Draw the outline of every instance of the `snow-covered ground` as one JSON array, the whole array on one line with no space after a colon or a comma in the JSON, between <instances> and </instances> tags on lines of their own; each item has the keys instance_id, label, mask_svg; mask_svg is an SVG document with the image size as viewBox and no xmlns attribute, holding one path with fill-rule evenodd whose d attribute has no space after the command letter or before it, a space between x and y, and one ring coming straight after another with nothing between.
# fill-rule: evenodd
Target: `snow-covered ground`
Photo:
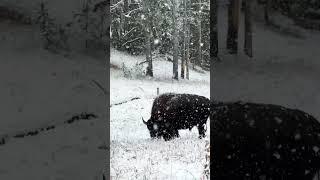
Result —
<instances>
[{"instance_id":1,"label":"snow-covered ground","mask_svg":"<svg viewBox=\"0 0 320 180\"><path fill-rule=\"evenodd\" d=\"M198 139L198 131L196 127L190 132L189 130L179 130L181 137L167 142L163 140L151 140L147 127L142 122L142 118L149 119L153 100L157 95L157 87L161 93L170 92L199 94L210 98L209 72L203 74L190 70L190 81L186 80L172 81L171 75L172 69L172 63L161 60L155 60L153 65L154 69L154 78L130 79L122 78L122 71L111 68L110 91L110 99L111 105L128 100L135 97L142 98L119 105L115 105L110 108L111 138L111 178L117 179L199 179L202 175L204 169L205 149L205 139ZM127 67L133 67L138 62L144 61L144 56L133 57L117 51L111 50L111 64L121 67L123 62Z\"/></svg>"},{"instance_id":2,"label":"snow-covered ground","mask_svg":"<svg viewBox=\"0 0 320 180\"><path fill-rule=\"evenodd\" d=\"M104 86L105 78L105 59L72 53L66 56L62 54L53 54L41 49L37 28L0 19L0 107L0 137L53 124L58 124L81 112L93 112L99 117L89 122L83 121L68 125L60 125L50 131L21 139L11 139L5 144L0 146L0 179L53 179L101 179L102 170L105 165L106 151L102 148L106 140L105 121L105 96L92 80L98 81ZM190 80L171 81L172 63L158 60L154 62L154 79L127 79L122 77L121 70L111 69L111 78L110 101L111 105L136 97L141 98L119 105L115 105L110 108L111 138L111 176L116 179L201 179L205 156L205 140L199 140L197 129L180 131L181 137L168 142L161 140L152 141L147 130L140 118L149 119L153 99L159 86L160 93L169 92L191 93L210 97L209 73L200 73L190 70ZM219 35L221 62L216 64L214 69L213 89L215 98L222 101L239 100L279 104L289 107L302 109L320 119L320 85L317 80L320 75L319 47L320 33L300 29L297 33L301 33L300 39L285 33L275 32L258 21L254 23L253 37L254 59L249 59L241 53L236 56L225 55L226 10L223 5L219 10ZM123 61L130 69L137 62L145 61L143 56L134 57L112 50L111 55L111 63L120 67ZM240 25L239 49L241 52L243 41L243 23ZM12 3L8 0L0 3ZM28 1L20 0L17 4Z\"/></svg>"},{"instance_id":3,"label":"snow-covered ground","mask_svg":"<svg viewBox=\"0 0 320 180\"><path fill-rule=\"evenodd\" d=\"M105 94L94 84L93 80L104 86L106 74L104 57L99 59L73 52L67 55L51 53L42 49L38 31L34 26L24 25L0 18L0 102L0 138L10 136L6 139L6 144L0 146L0 179L32 179L37 180L48 179L101 179L106 160L106 152L103 147L106 141L106 115ZM99 117L88 122L80 121L69 125L61 123L80 113L93 113ZM49 126L50 125L57 125L55 129L43 132L35 136L30 136L19 139L11 137L18 133Z\"/></svg>"},{"instance_id":4,"label":"snow-covered ground","mask_svg":"<svg viewBox=\"0 0 320 180\"><path fill-rule=\"evenodd\" d=\"M320 85L317 80L320 75L320 53L319 48L320 32L305 30L296 26L286 18L276 15L274 19L276 24L286 28L278 30L265 26L260 17L254 17L253 37L254 57L250 59L243 54L243 15L241 19L239 37L239 54L234 56L226 55L225 44L227 29L227 20L226 1L221 0L219 10L219 53L222 62L216 63L213 71L214 79L210 82L209 73L203 74L191 71L191 81L180 80L176 82L171 80L172 64L168 62L158 61L154 62L155 78L139 80L135 79L131 80L122 78L121 70L111 69L111 104L125 101L134 97L140 97L141 99L111 107L111 176L118 179L200 179L203 170L204 150L204 141L197 139L197 133L194 128L192 132L181 131L182 137L168 142L162 140L151 141L147 130L140 118L149 119L153 99L156 95L156 88L160 87L160 93L169 92L193 93L209 97L210 91L209 84L213 84L214 99L224 101L235 101L242 100L246 101L277 104L293 108L297 108L305 111L320 119ZM121 67L122 62L131 67L137 62L144 61L144 57L134 57L112 50L111 55L111 63ZM254 14L262 11L255 7Z\"/></svg>"},{"instance_id":5,"label":"snow-covered ground","mask_svg":"<svg viewBox=\"0 0 320 180\"><path fill-rule=\"evenodd\" d=\"M288 28L299 29L295 32L300 34L302 38L298 38L288 33L280 33L264 25L263 22L254 21L253 25L253 49L254 57L251 59L246 57L243 53L243 23L244 17L240 18L241 22L239 36L239 50L240 54L235 56L225 55L225 43L227 20L226 6L222 6L219 10L219 46L222 63L216 63L214 70L213 89L215 99L226 101L243 100L257 102L278 104L293 108L297 108L305 111L320 119L320 84L318 83L320 75L320 63L319 59L320 55L319 46L320 36L320 32L305 30L291 24ZM290 21L282 17L282 18L274 18L280 26L287 27Z\"/></svg>"}]
</instances>

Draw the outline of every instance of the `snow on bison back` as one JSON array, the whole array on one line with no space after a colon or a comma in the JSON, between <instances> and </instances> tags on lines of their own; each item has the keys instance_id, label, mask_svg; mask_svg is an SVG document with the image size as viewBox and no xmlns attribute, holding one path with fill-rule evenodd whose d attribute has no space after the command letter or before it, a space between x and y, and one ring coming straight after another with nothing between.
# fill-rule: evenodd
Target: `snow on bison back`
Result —
<instances>
[{"instance_id":1,"label":"snow on bison back","mask_svg":"<svg viewBox=\"0 0 320 180\"><path fill-rule=\"evenodd\" d=\"M151 117L147 122L143 121L146 125L150 133L151 138L159 138L163 137L165 140L169 140L175 137L179 137L178 129L187 129L191 130L193 126L197 126L199 133L199 137L201 138L205 136L205 126L208 118L210 114L210 100L207 98L202 96L191 94L184 94L166 93L159 96L154 100L151 112Z\"/></svg>"},{"instance_id":2,"label":"snow on bison back","mask_svg":"<svg viewBox=\"0 0 320 180\"><path fill-rule=\"evenodd\" d=\"M212 111L211 138L211 150L212 154L211 159L211 165L212 169L211 176L215 179L270 179L274 180L281 179L295 179L312 180L320 168L320 150L320 123L312 116L302 111L295 109L290 109L277 105L236 102L234 103L212 103L211 107Z\"/></svg>"}]
</instances>

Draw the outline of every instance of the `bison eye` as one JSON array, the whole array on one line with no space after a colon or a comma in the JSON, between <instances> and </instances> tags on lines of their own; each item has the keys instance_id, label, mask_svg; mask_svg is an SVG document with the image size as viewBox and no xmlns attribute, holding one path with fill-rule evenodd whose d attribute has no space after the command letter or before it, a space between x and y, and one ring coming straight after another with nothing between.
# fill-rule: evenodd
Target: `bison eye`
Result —
<instances>
[{"instance_id":1,"label":"bison eye","mask_svg":"<svg viewBox=\"0 0 320 180\"><path fill-rule=\"evenodd\" d=\"M154 124L153 127L154 130L157 130L158 129L158 125L156 124Z\"/></svg>"}]
</instances>

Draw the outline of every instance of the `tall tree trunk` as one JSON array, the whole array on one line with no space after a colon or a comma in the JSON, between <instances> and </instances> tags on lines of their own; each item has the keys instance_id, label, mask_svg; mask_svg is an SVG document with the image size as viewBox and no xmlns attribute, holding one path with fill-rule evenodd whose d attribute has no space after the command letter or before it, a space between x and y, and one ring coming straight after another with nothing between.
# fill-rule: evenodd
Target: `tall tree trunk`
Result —
<instances>
[{"instance_id":1,"label":"tall tree trunk","mask_svg":"<svg viewBox=\"0 0 320 180\"><path fill-rule=\"evenodd\" d=\"M120 35L121 39L122 39L124 32L125 34L124 30L125 22L124 23L125 19L124 12L122 5L120 8L121 13L120 14Z\"/></svg>"},{"instance_id":2,"label":"tall tree trunk","mask_svg":"<svg viewBox=\"0 0 320 180\"><path fill-rule=\"evenodd\" d=\"M235 54L237 53L238 45L238 37L239 19L239 10L240 0L229 0L228 13L228 25L227 44L227 49L228 49L230 54Z\"/></svg>"},{"instance_id":3,"label":"tall tree trunk","mask_svg":"<svg viewBox=\"0 0 320 180\"><path fill-rule=\"evenodd\" d=\"M172 6L173 22L173 35L174 39L173 56L173 79L179 80L178 79L178 42L179 44L178 39L177 23L176 20L177 16L176 15L176 0L172 0L173 4Z\"/></svg>"},{"instance_id":4,"label":"tall tree trunk","mask_svg":"<svg viewBox=\"0 0 320 180\"><path fill-rule=\"evenodd\" d=\"M88 36L88 32L89 20L89 5L88 1L85 1L85 3L83 9L83 10L85 14L85 25L84 29L86 36ZM89 39L85 38L85 47L87 50L88 46L88 40Z\"/></svg>"},{"instance_id":5,"label":"tall tree trunk","mask_svg":"<svg viewBox=\"0 0 320 180\"><path fill-rule=\"evenodd\" d=\"M129 10L129 4L128 0L123 0L124 6L124 11L126 14Z\"/></svg>"},{"instance_id":6,"label":"tall tree trunk","mask_svg":"<svg viewBox=\"0 0 320 180\"><path fill-rule=\"evenodd\" d=\"M200 62L200 66L202 67L203 66L202 57L202 46L201 48L202 42L202 35L201 31L202 33L201 20L201 14L202 10L201 9L202 5L201 4L201 0L199 0L199 10L200 14L199 12L198 23L199 36L198 53L198 62Z\"/></svg>"},{"instance_id":7,"label":"tall tree trunk","mask_svg":"<svg viewBox=\"0 0 320 180\"><path fill-rule=\"evenodd\" d=\"M186 42L187 37L186 30L186 21L187 23L186 17L187 19L186 13L187 9L186 0L183 0L184 5L184 9L183 26L183 48L182 52L181 67L181 78L184 79L185 75L185 71L186 55L186 46L187 40Z\"/></svg>"},{"instance_id":8,"label":"tall tree trunk","mask_svg":"<svg viewBox=\"0 0 320 180\"><path fill-rule=\"evenodd\" d=\"M211 43L210 48L211 64L214 61L218 60L218 27L217 23L218 15L218 7L217 0L211 0L210 3L210 8L211 6L210 13L210 43Z\"/></svg>"},{"instance_id":9,"label":"tall tree trunk","mask_svg":"<svg viewBox=\"0 0 320 180\"><path fill-rule=\"evenodd\" d=\"M186 46L186 79L190 80L189 79L189 70L190 54L190 25L188 21L187 34L187 38L186 42L187 40L186 44L187 48Z\"/></svg>"},{"instance_id":10,"label":"tall tree trunk","mask_svg":"<svg viewBox=\"0 0 320 180\"><path fill-rule=\"evenodd\" d=\"M124 22L123 26L124 32L125 34L127 30L128 32L128 28L127 19L124 15L128 13L130 9L129 8L129 4L128 0L123 0L123 10Z\"/></svg>"},{"instance_id":11,"label":"tall tree trunk","mask_svg":"<svg viewBox=\"0 0 320 180\"><path fill-rule=\"evenodd\" d=\"M264 12L264 17L266 25L269 25L270 23L269 12L271 4L271 0L267 0L265 1Z\"/></svg>"},{"instance_id":12,"label":"tall tree trunk","mask_svg":"<svg viewBox=\"0 0 320 180\"><path fill-rule=\"evenodd\" d=\"M111 15L110 11L106 11L106 21L105 23L107 24L107 28L106 32L107 32L105 44L106 52L106 57L110 58L108 57L110 57L110 43L111 45L110 39L112 38L112 34L111 25L110 25L112 20L111 19ZM110 8L110 1L109 4L108 3L107 7Z\"/></svg>"},{"instance_id":13,"label":"tall tree trunk","mask_svg":"<svg viewBox=\"0 0 320 180\"><path fill-rule=\"evenodd\" d=\"M151 31L148 27L147 29L146 34L146 53L145 51L146 55L146 60L148 63L146 74L148 76L154 77L153 76L153 71L152 60L151 45Z\"/></svg>"},{"instance_id":14,"label":"tall tree trunk","mask_svg":"<svg viewBox=\"0 0 320 180\"><path fill-rule=\"evenodd\" d=\"M149 76L153 77L153 71L152 58L151 39L152 35L151 24L150 22L151 20L148 14L149 14L149 2L147 1L142 1L143 3L144 13L146 17L145 21L144 19L144 24L146 29L145 30L145 48L146 60L148 63L147 69L146 71L146 75Z\"/></svg>"},{"instance_id":15,"label":"tall tree trunk","mask_svg":"<svg viewBox=\"0 0 320 180\"><path fill-rule=\"evenodd\" d=\"M251 57L253 56L252 47L252 30L251 13L251 0L247 0L245 4L245 38L244 47L244 51L247 56Z\"/></svg>"}]
</instances>

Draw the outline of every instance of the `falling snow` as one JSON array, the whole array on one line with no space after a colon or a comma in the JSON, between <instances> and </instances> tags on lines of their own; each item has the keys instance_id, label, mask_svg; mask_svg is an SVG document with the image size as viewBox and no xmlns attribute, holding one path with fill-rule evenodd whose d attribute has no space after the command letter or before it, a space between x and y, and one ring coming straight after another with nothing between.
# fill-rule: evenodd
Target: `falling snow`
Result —
<instances>
[{"instance_id":1,"label":"falling snow","mask_svg":"<svg viewBox=\"0 0 320 180\"><path fill-rule=\"evenodd\" d=\"M278 124L281 124L282 123L282 119L281 119L278 117L274 117L274 118Z\"/></svg>"},{"instance_id":2,"label":"falling snow","mask_svg":"<svg viewBox=\"0 0 320 180\"><path fill-rule=\"evenodd\" d=\"M155 45L159 44L160 40L159 39L155 39L154 42Z\"/></svg>"}]
</instances>

